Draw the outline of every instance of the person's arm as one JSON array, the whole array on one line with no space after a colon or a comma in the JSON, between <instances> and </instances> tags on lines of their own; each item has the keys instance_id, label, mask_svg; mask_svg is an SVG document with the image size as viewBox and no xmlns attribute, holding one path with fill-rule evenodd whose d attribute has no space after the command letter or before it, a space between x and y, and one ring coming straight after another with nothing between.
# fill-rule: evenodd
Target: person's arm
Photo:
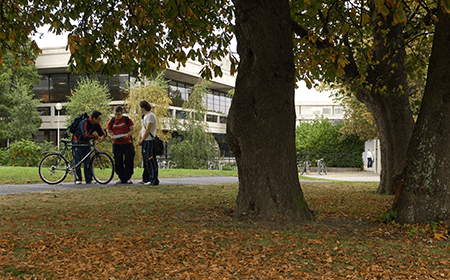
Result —
<instances>
[{"instance_id":1,"label":"person's arm","mask_svg":"<svg viewBox=\"0 0 450 280\"><path fill-rule=\"evenodd\" d=\"M135 126L133 125L129 127L130 131L126 134L126 137L131 136L135 133Z\"/></svg>"},{"instance_id":2,"label":"person's arm","mask_svg":"<svg viewBox=\"0 0 450 280\"><path fill-rule=\"evenodd\" d=\"M151 129L154 124L152 123L148 123L146 127L145 131L142 137L140 136L138 140L138 145L141 145L142 143L150 134Z\"/></svg>"},{"instance_id":3,"label":"person's arm","mask_svg":"<svg viewBox=\"0 0 450 280\"><path fill-rule=\"evenodd\" d=\"M97 133L99 137L98 139L99 143L103 142L106 136L106 135L102 128L100 124L97 124L99 125L95 128Z\"/></svg>"}]
</instances>

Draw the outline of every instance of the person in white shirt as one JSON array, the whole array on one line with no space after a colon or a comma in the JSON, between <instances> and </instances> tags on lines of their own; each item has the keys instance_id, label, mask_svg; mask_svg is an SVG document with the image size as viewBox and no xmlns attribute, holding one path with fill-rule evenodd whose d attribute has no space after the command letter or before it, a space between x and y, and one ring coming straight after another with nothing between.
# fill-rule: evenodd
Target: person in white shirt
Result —
<instances>
[{"instance_id":1,"label":"person in white shirt","mask_svg":"<svg viewBox=\"0 0 450 280\"><path fill-rule=\"evenodd\" d=\"M367 167L370 168L372 167L373 163L373 156L371 151L370 150L369 148L368 151L366 155L367 159Z\"/></svg>"},{"instance_id":2,"label":"person in white shirt","mask_svg":"<svg viewBox=\"0 0 450 280\"><path fill-rule=\"evenodd\" d=\"M144 166L143 177L140 183L146 185L159 185L158 172L158 166L156 158L156 155L153 154L153 138L156 134L157 124L157 119L155 115L151 112L151 105L145 100L140 102L139 106L141 111L142 119L142 127L137 141L137 145L142 145L142 154Z\"/></svg>"}]
</instances>

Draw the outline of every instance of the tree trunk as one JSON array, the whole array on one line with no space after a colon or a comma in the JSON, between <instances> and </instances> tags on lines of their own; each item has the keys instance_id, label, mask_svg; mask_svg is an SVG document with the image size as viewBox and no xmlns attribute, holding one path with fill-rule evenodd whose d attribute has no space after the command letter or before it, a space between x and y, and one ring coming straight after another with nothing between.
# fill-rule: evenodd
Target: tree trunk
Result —
<instances>
[{"instance_id":1,"label":"tree trunk","mask_svg":"<svg viewBox=\"0 0 450 280\"><path fill-rule=\"evenodd\" d=\"M401 172L406 158L408 145L414 124L409 106L408 94L399 96L391 92L386 96L375 93L371 94L360 94L356 97L366 105L368 109L371 113L378 128L381 147L381 170L380 183L377 192L383 194L395 194L397 189L394 183L395 176Z\"/></svg>"},{"instance_id":2,"label":"tree trunk","mask_svg":"<svg viewBox=\"0 0 450 280\"><path fill-rule=\"evenodd\" d=\"M397 222L410 224L419 223L423 224L433 221L443 221L450 225L450 174L449 170L450 136L450 58L448 54L450 50L450 16L443 13L438 3L438 21L436 26L428 71L427 82L418 119L411 140L400 186L400 190L394 201L393 208L398 210Z\"/></svg>"},{"instance_id":3,"label":"tree trunk","mask_svg":"<svg viewBox=\"0 0 450 280\"><path fill-rule=\"evenodd\" d=\"M300 186L296 164L294 91L295 77L292 36L290 21L289 0L272 0L268 1L248 0L234 0L236 15L235 33L237 38L240 61L234 96L228 116L227 131L228 142L237 160L239 180L239 188L234 215L238 219L247 217L265 221L282 221L292 223L302 223L312 220L313 216L306 203Z\"/></svg>"},{"instance_id":4,"label":"tree trunk","mask_svg":"<svg viewBox=\"0 0 450 280\"><path fill-rule=\"evenodd\" d=\"M363 102L371 113L378 127L381 146L381 178L379 187L377 193L383 193L392 194L396 193L396 186L394 183L395 176L401 172L405 162L407 153L407 149L414 125L409 102L409 97L407 85L407 76L405 43L403 37L403 24L393 24L392 14L386 17L380 15L375 21L373 31L374 43L373 66L367 70L367 85L371 90L361 89L356 96L359 101Z\"/></svg>"}]
</instances>

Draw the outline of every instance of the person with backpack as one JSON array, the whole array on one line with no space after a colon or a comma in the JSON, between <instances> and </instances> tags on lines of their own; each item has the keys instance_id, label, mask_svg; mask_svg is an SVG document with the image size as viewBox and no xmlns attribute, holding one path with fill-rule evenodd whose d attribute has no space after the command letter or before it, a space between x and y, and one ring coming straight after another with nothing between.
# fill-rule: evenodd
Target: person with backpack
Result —
<instances>
[{"instance_id":1,"label":"person with backpack","mask_svg":"<svg viewBox=\"0 0 450 280\"><path fill-rule=\"evenodd\" d=\"M90 152L91 148L88 144L93 139L98 139L100 144L105 138L105 134L100 124L102 120L102 113L98 111L94 110L92 113L90 118L84 118L79 122L78 127L73 135L73 144L74 164L76 165ZM87 158L84 162L84 172L86 184L96 183L92 181L93 177L91 169L89 168L90 164L90 158ZM81 168L79 167L76 169L75 184L82 184L82 179ZM97 135L93 134L95 131Z\"/></svg>"},{"instance_id":2,"label":"person with backpack","mask_svg":"<svg viewBox=\"0 0 450 280\"><path fill-rule=\"evenodd\" d=\"M156 156L153 152L153 139L156 134L157 124L157 119L155 115L151 112L151 105L146 100L139 102L140 110L142 117L142 127L138 138L137 145L142 145L142 154L144 166L143 177L140 183L146 185L159 185L158 172L158 166Z\"/></svg>"},{"instance_id":3,"label":"person with backpack","mask_svg":"<svg viewBox=\"0 0 450 280\"><path fill-rule=\"evenodd\" d=\"M131 178L134 171L134 165L135 149L132 140L132 136L136 130L133 121L128 117L123 115L123 109L120 105L115 108L115 116L108 122L106 130L109 137L113 142L113 152L115 164L115 170L120 180L115 184L132 184Z\"/></svg>"}]
</instances>

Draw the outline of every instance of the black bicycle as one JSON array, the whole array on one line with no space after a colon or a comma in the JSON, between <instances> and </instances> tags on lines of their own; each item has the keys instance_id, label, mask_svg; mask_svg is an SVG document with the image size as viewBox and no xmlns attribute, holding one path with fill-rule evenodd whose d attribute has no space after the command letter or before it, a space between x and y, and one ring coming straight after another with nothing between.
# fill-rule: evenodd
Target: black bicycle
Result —
<instances>
[{"instance_id":1,"label":"black bicycle","mask_svg":"<svg viewBox=\"0 0 450 280\"><path fill-rule=\"evenodd\" d=\"M52 152L44 152L46 155L41 161L39 165L39 175L44 182L48 184L57 184L61 182L66 178L67 174L75 175L76 168L78 168L86 159L92 155L90 163L90 167L92 171L93 177L99 184L106 184L110 182L114 175L114 163L111 157L107 153L101 152L95 147L95 139L92 144L73 144L71 140L62 139L60 143L64 143L64 149L60 152L50 151ZM91 146L91 151L76 165L73 164L73 159L69 147L73 147L75 146Z\"/></svg>"}]
</instances>

